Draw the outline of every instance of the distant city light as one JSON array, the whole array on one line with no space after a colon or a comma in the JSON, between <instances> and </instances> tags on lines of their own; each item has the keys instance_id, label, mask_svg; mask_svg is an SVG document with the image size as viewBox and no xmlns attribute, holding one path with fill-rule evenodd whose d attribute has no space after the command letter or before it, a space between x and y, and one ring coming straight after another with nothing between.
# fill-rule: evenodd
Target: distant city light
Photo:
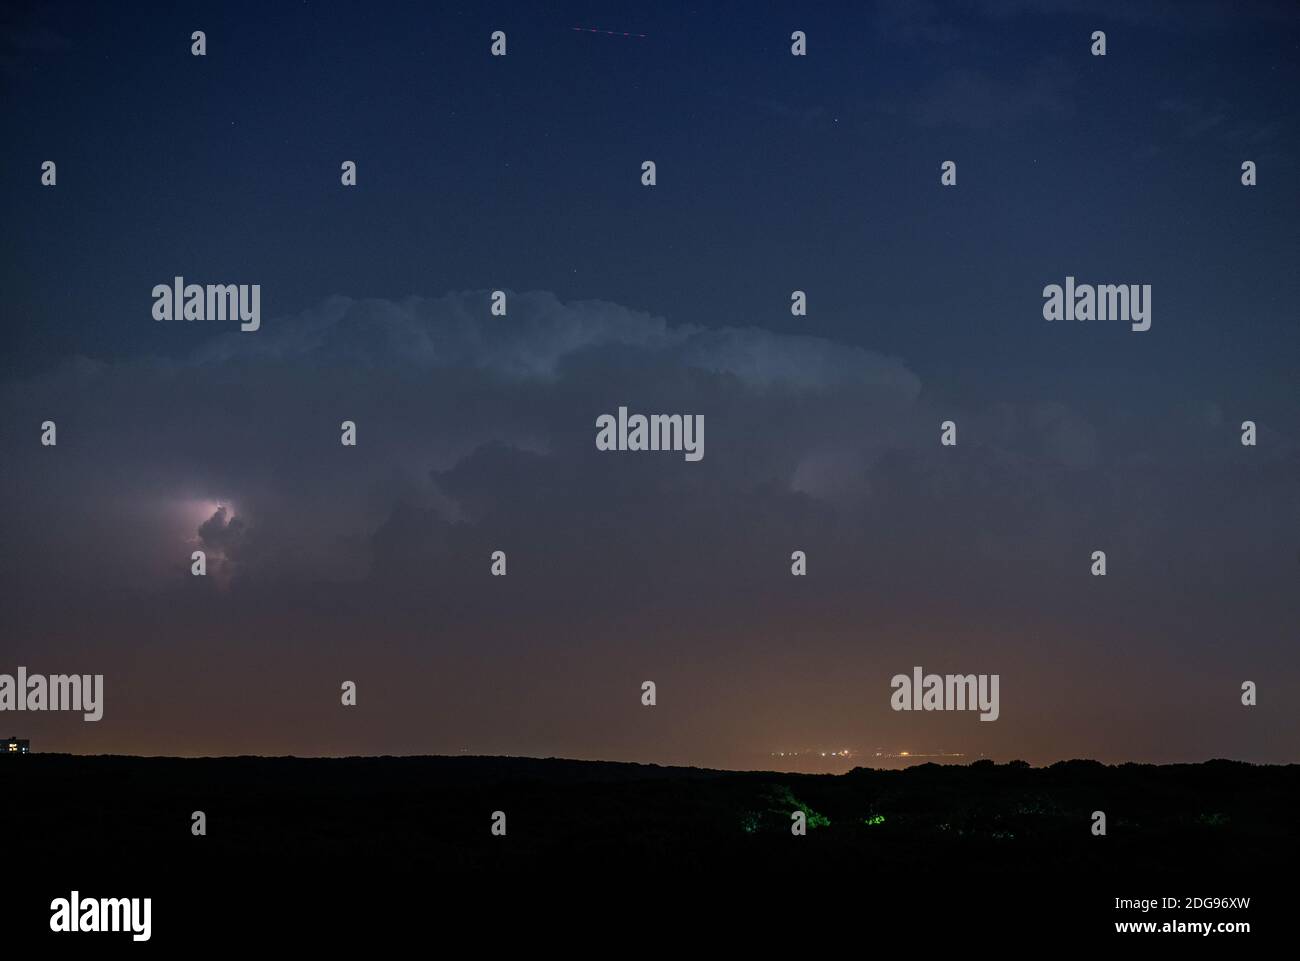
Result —
<instances>
[{"instance_id":1,"label":"distant city light","mask_svg":"<svg viewBox=\"0 0 1300 961\"><path fill-rule=\"evenodd\" d=\"M769 751L768 756L773 758L794 759L845 759L863 757L872 757L878 759L894 759L910 761L924 759L954 759L967 757L963 752L934 751L930 752L915 752L910 750L892 751L879 749L869 754L850 748L831 749L812 748L808 749Z\"/></svg>"}]
</instances>

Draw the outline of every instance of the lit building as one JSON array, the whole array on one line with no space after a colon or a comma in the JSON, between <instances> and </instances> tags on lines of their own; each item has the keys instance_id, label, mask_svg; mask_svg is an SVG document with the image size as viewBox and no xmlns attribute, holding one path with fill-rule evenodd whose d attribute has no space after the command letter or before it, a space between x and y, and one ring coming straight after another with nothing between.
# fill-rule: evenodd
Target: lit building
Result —
<instances>
[{"instance_id":1,"label":"lit building","mask_svg":"<svg viewBox=\"0 0 1300 961\"><path fill-rule=\"evenodd\" d=\"M0 754L29 754L29 740L10 737L0 741Z\"/></svg>"}]
</instances>

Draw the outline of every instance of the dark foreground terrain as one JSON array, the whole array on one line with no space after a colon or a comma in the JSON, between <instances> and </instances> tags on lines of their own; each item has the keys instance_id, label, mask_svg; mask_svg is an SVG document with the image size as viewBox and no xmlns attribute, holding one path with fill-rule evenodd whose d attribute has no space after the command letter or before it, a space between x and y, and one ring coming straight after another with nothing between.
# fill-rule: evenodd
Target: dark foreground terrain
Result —
<instances>
[{"instance_id":1,"label":"dark foreground terrain","mask_svg":"<svg viewBox=\"0 0 1300 961\"><path fill-rule=\"evenodd\" d=\"M55 897L152 897L154 945L186 943L312 935L366 940L490 919L500 937L522 916L545 920L556 937L601 918L625 917L641 932L699 914L751 932L826 918L855 929L894 924L973 923L991 939L1046 925L1068 939L1114 934L1114 921L1247 919L1255 938L1296 889L1300 766L1262 767L1224 761L1160 767L1073 761L1036 769L1021 765L920 766L901 771L858 769L840 776L718 771L548 759L446 757L189 759L34 755L0 759L0 806L7 832L0 850L0 887L7 936L45 934ZM1117 910L1115 899L1178 898L1180 911ZM1191 909L1189 898L1248 898L1250 908ZM791 812L805 811L807 836L791 836ZM206 813L206 837L190 832L195 810ZM490 832L495 811L506 813L506 837ZM1092 834L1093 811L1106 814L1106 837Z\"/></svg>"}]
</instances>

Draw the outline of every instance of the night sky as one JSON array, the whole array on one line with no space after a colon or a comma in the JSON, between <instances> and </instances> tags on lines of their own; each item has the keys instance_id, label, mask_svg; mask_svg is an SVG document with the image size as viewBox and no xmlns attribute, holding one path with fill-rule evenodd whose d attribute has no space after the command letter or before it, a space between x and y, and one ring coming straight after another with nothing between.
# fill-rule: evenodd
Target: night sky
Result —
<instances>
[{"instance_id":1,"label":"night sky","mask_svg":"<svg viewBox=\"0 0 1300 961\"><path fill-rule=\"evenodd\" d=\"M31 737L33 750L141 754L515 754L742 767L893 765L899 752L1052 760L1300 762L1300 332L1299 7L1291 3L982 2L845 4L389 3L15 4L0 14L0 311L0 672L104 674L104 720L61 713L0 715L0 734ZM1001 675L1001 716L891 711L889 678L912 670ZM618 410L705 415L705 457L596 450L596 417ZM261 284L261 330L223 321L153 320L151 289L181 274L189 283ZM1043 319L1043 289L1066 280L1152 286L1152 325ZM772 752L845 750L841 761L772 758ZM507 317L489 314L489 292L509 293ZM958 446L940 446L941 421L957 422ZM195 549L209 553L208 577L190 575ZM808 316L791 315L791 291L807 291ZM492 551L508 553L508 576L490 575ZM791 31L806 31L808 56L791 56ZM341 421L357 423L357 447L340 445ZM42 421L57 422L58 446L40 445ZM958 186L940 186L944 160L958 163ZM791 576L792 551L807 552L808 576ZM344 680L357 682L357 707L339 704ZM1090 55L1092 31L1107 32L1107 56ZM340 185L342 161L357 162L357 186ZM1090 575L1092 551L1107 552L1107 576ZM1257 446L1240 444L1242 420L1258 424ZM642 681L657 682L658 705L641 706ZM496 29L508 34L508 56L489 55ZM207 56L190 55L192 31L206 31ZM1245 680L1259 684L1258 706L1241 705ZM1258 186L1241 185L1244 160L1258 164ZM43 161L57 162L57 186L41 185ZM657 185L641 185L642 161L657 163Z\"/></svg>"}]
</instances>

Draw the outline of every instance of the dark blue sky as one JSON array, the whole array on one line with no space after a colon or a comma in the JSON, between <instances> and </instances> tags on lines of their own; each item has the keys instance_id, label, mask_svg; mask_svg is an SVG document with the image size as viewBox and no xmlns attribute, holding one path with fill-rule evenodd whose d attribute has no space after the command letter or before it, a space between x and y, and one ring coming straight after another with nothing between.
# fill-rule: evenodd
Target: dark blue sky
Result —
<instances>
[{"instance_id":1,"label":"dark blue sky","mask_svg":"<svg viewBox=\"0 0 1300 961\"><path fill-rule=\"evenodd\" d=\"M10 330L10 374L78 352L107 357L190 349L194 333L125 322L154 281L198 264L211 277L254 277L264 285L268 314L298 312L328 293L384 297L503 286L609 299L683 323L812 332L906 357L925 374L1006 367L1031 380L1061 359L1134 377L1221 376L1295 358L1297 192L1289 176L1296 138L1297 36L1285 16L1189 15L1183 3L1136 14L1130 5L1048 4L1069 12L1047 15L1018 4L954 4L944 17L913 4L846 4L811 13L790 5L571 5L457 6L284 3L159 6L145 14L65 3L33 12L10 41L4 195L13 254L5 258L9 308L25 319ZM1042 284L1066 274L1153 283L1160 316L1151 337L1113 339L1120 331L1063 330L1032 323ZM814 310L804 322L785 308L793 288L808 289ZM511 37L507 59L486 57L487 33L499 26ZM31 171L57 158L61 189L44 192ZM574 24L636 29L644 40L572 32ZM1259 188L1243 192L1237 178L1242 158L1261 164ZM959 190L935 190L943 159L959 162ZM360 163L359 189L337 189L341 159ZM1093 28L1112 34L1106 59L1085 55ZM661 183L649 192L637 181L641 160L657 161ZM810 34L810 57L789 56L790 28ZM188 33L206 29L210 55L190 57Z\"/></svg>"},{"instance_id":2,"label":"dark blue sky","mask_svg":"<svg viewBox=\"0 0 1300 961\"><path fill-rule=\"evenodd\" d=\"M158 741L140 707L137 726L88 732L48 720L47 739L75 750L261 751L261 742L167 691L138 641L141 604L181 634L189 615L158 570L187 568L188 544L169 525L196 527L223 501L235 502L258 544L232 549L224 603L271 678L305 663L299 635L326 638L313 599L357 592L356 629L378 634L375 675L399 677L416 661L459 690L530 685L542 650L555 687L518 726L464 709L460 727L401 713L316 737L318 720L264 748L320 752L478 749L742 764L747 753L820 740L896 748L940 739L974 753L1194 759L1206 753L1295 761L1295 740L1247 728L1231 693L1252 670L1300 696L1294 640L1300 272L1297 106L1300 13L1292 3L977 3L779 4L15 4L3 16L0 64L6 482L9 591L23 593L0 644L30 662L100 658L134 702L180 712L175 741ZM443 563L459 595L485 591L479 553L509 539L549 569L540 609L488 606L518 635L493 662L512 680L490 683L468 640L440 662L419 635L429 612L403 610L402 578ZM920 633L950 642L954 670L1018 669L1037 686L1039 716L916 734L882 706L879 681L922 656L898 635L920 610L944 612ZM621 404L707 413L710 449L702 468L601 461L590 447L595 417ZM1140 679L1158 675L1187 645L1205 660L1177 663L1208 687L1171 686L1132 719L1145 736L1090 736L1110 711L1061 704L1058 647L1104 699L1127 667L1087 653L1111 644L1135 657ZM262 331L151 320L151 289L179 274L196 283L261 283ZM1152 327L1042 320L1042 287L1065 280L1152 285ZM657 670L700 695L662 732L593 695ZM1090 549L1118 544L1118 569L1137 577L1099 608L1081 601ZM568 595L595 544L594 585L622 598L585 628ZM788 554L821 543L813 600L789 598ZM1224 689L1214 748L1177 705ZM337 423L349 415L364 425L360 461L337 466ZM746 593L770 566L769 610L745 626ZM745 631L785 638L811 660L798 670ZM58 413L61 463L35 445L37 423ZM144 594L129 615L105 598L117 578ZM516 296L506 321L478 311L498 286ZM169 676L209 665L218 652L198 641ZM704 705L736 670L754 672L723 707ZM962 446L939 451L938 422L957 418ZM1258 449L1235 442L1241 419L1261 424ZM676 610L702 631L688 643L669 625ZM493 29L507 31L508 57L487 55ZM809 316L790 316L791 290L808 291ZM339 186L341 161L358 162L358 187ZM58 162L58 187L40 186L41 161ZM812 716L785 735L782 719L813 703ZM793 29L808 33L809 56L789 55ZM958 187L939 186L943 160L957 161ZM398 610L376 627L374 590ZM120 642L87 640L94 624L111 624ZM1258 163L1258 187L1240 185L1241 161ZM640 186L641 161L657 162L658 186ZM207 32L207 57L189 54L194 29ZM631 38L573 31L575 25L646 34ZM1088 54L1097 29L1107 31L1107 57ZM693 536L717 544L718 557L697 556ZM462 611L459 637L485 623ZM602 646L613 631L636 656ZM577 675L555 666L587 651ZM533 504L516 485L552 492ZM827 693L820 667L844 679ZM184 521L157 519L180 502Z\"/></svg>"}]
</instances>

